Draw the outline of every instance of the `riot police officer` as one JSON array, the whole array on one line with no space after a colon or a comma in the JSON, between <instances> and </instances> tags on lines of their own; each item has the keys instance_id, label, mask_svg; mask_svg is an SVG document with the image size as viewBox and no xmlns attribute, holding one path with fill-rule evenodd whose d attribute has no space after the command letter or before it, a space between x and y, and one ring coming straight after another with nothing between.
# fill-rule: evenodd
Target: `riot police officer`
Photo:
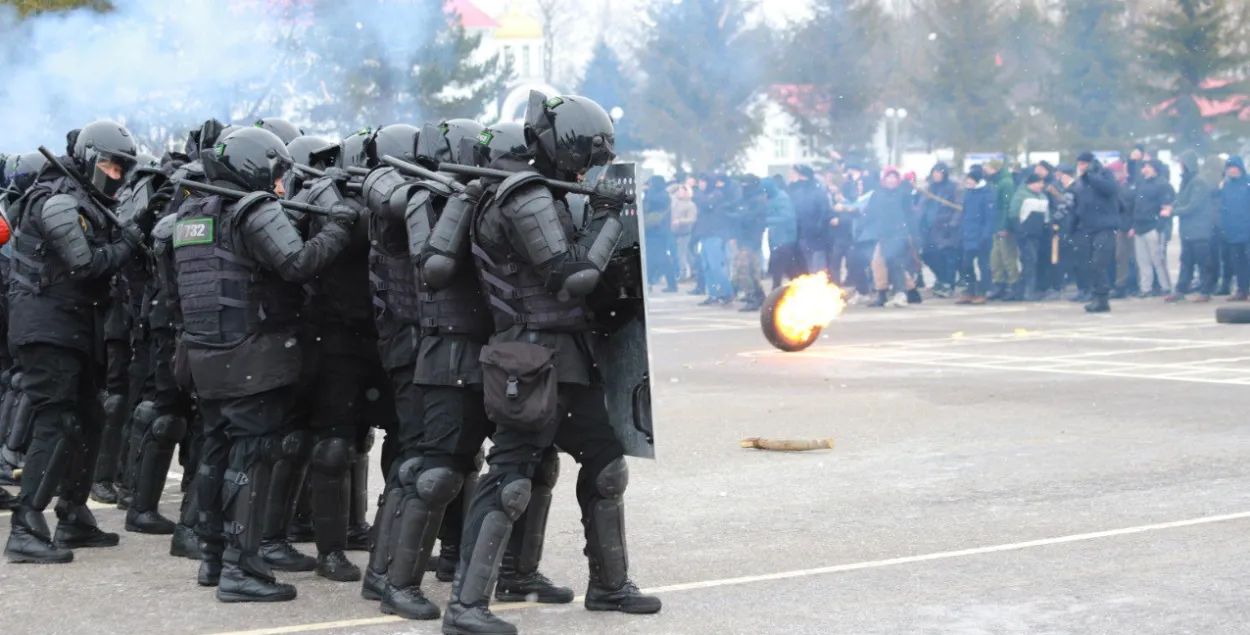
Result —
<instances>
[{"instance_id":1,"label":"riot police officer","mask_svg":"<svg viewBox=\"0 0 1250 635\"><path fill-rule=\"evenodd\" d=\"M127 452L131 419L130 414L140 397L148 363L147 339L141 316L143 310L141 293L146 275L146 258L140 252L133 255L111 281L111 302L105 319L104 336L107 362L103 400L105 424L91 492L91 499L107 504L117 504L124 510L130 503L132 461L127 460L134 450ZM117 196L117 214L122 220L135 219L142 229L151 229L149 205L158 188L159 163L153 155L139 152L136 164L127 175L126 182Z\"/></svg>"},{"instance_id":2,"label":"riot police officer","mask_svg":"<svg viewBox=\"0 0 1250 635\"><path fill-rule=\"evenodd\" d=\"M134 357L132 364L130 405L133 413L128 439L129 451L127 485L134 497L128 504L125 527L128 531L165 536L176 532L176 524L159 513L158 508L176 443L186 445L193 416L190 396L171 379L170 366L174 357L173 334L166 289L157 283L158 258L169 260L169 245L159 243L153 235L148 257L125 269L136 326L132 329ZM167 155L162 161L139 169L141 176L135 185L131 205L154 225L154 219L168 217L167 206L175 194L167 181L190 157ZM184 467L183 485L189 485L188 474L195 474L192 452L188 451ZM183 430L183 436L178 439L156 433ZM177 418L179 422L173 426L161 417Z\"/></svg>"},{"instance_id":3,"label":"riot police officer","mask_svg":"<svg viewBox=\"0 0 1250 635\"><path fill-rule=\"evenodd\" d=\"M662 608L658 598L642 595L629 578L622 505L628 477L623 448L610 426L600 378L592 360L592 315L585 299L595 290L623 232L618 215L626 199L620 186L602 182L590 198L590 216L580 228L574 228L564 197L547 186L542 177L576 181L592 168L613 160L613 122L598 104L581 96L543 98L535 92L531 97L525 125L534 165L500 182L487 183L472 226L472 249L494 321L494 332L481 354L485 410L497 426L488 460L492 468L481 480L466 519L461 560L442 625L448 635L507 634L517 630L489 611L489 596L514 524L529 505L536 475L542 472L546 451L554 445L575 457L581 466L576 489L585 531L590 577L585 603L587 609L653 614Z\"/></svg>"},{"instance_id":4,"label":"riot police officer","mask_svg":"<svg viewBox=\"0 0 1250 635\"><path fill-rule=\"evenodd\" d=\"M337 257L348 244L357 213L346 206L336 206L328 223L310 240L304 243L279 204L283 176L292 161L281 140L268 131L248 127L225 136L203 160L205 174L213 184L237 190L241 198L232 201L215 194L185 201L178 211L172 237L187 366L194 381L204 422L204 441L198 481L203 556L201 584L217 583L217 598L224 602L281 601L295 599L295 587L278 583L259 552L272 466L279 457L280 434L302 365L302 344L298 330L303 299L299 284L310 279ZM179 438L178 430L153 430L158 437ZM171 416L164 425L177 426L182 422Z\"/></svg>"},{"instance_id":5,"label":"riot police officer","mask_svg":"<svg viewBox=\"0 0 1250 635\"><path fill-rule=\"evenodd\" d=\"M377 351L378 334L373 319L368 273L369 240L365 222L354 230L350 244L333 264L307 283L309 324L314 334L316 361L309 365L316 374L308 386L312 392L302 402L311 408L306 421L314 438L308 477L318 555L315 570L319 576L339 582L360 581L362 572L344 555L347 548L368 549L368 526L364 517L368 505L367 490L368 455L373 442L372 427L394 430L396 415L394 396ZM375 165L377 160L373 147L374 131L367 130L348 136L329 153L335 167L331 173L306 185L293 199L324 206L347 205L358 211L365 208L348 183L347 168ZM324 219L309 218L310 231L316 231Z\"/></svg>"},{"instance_id":6,"label":"riot police officer","mask_svg":"<svg viewBox=\"0 0 1250 635\"><path fill-rule=\"evenodd\" d=\"M288 146L296 139L304 135L303 131L299 127L284 119L276 117L265 117L255 122L254 126L268 131L278 136L281 141Z\"/></svg>"},{"instance_id":7,"label":"riot police officer","mask_svg":"<svg viewBox=\"0 0 1250 635\"><path fill-rule=\"evenodd\" d=\"M134 140L124 126L110 121L96 121L69 135L69 155L58 167L46 166L33 186L18 203L13 223L17 228L9 294L11 319L9 339L24 371L23 388L33 410L34 432L24 467L21 494L4 554L13 562L65 563L73 560L72 548L115 546L119 536L101 531L86 505L105 417L98 397L104 360L100 333L109 291L108 281L141 242L142 232L132 223L118 228L119 237L113 241L109 207L137 153ZM43 511L59 488L58 523L55 542L43 520Z\"/></svg>"},{"instance_id":8,"label":"riot police officer","mask_svg":"<svg viewBox=\"0 0 1250 635\"><path fill-rule=\"evenodd\" d=\"M13 471L21 467L22 457L29 443L32 430L30 403L21 390L23 374L8 343L8 290L12 262L11 255L14 245L8 244L0 252L0 305L4 310L4 332L0 339L0 350L4 371L0 376L0 382L5 390L3 399L0 399L0 485L18 485ZM4 211L6 220L17 211L16 202L33 185L38 174L47 163L46 159L39 151L8 156L1 179L6 183L5 190L0 196L0 206Z\"/></svg>"}]
</instances>

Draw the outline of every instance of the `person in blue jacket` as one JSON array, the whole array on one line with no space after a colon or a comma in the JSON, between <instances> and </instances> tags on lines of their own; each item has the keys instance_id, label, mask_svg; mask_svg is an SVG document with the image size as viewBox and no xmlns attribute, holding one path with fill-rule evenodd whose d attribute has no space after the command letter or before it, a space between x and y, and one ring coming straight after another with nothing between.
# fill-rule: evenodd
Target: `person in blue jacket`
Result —
<instances>
[{"instance_id":1,"label":"person in blue jacket","mask_svg":"<svg viewBox=\"0 0 1250 635\"><path fill-rule=\"evenodd\" d=\"M963 251L962 275L965 288L956 304L985 304L984 292L991 283L990 259L997 221L996 188L989 187L981 166L977 164L971 167L965 178L965 189L961 222L961 240Z\"/></svg>"},{"instance_id":2,"label":"person in blue jacket","mask_svg":"<svg viewBox=\"0 0 1250 635\"><path fill-rule=\"evenodd\" d=\"M1245 164L1241 156L1232 156L1226 161L1223 181L1217 194L1219 221L1233 262L1237 291L1227 299L1233 302L1244 302L1250 299L1250 254L1247 249L1250 245L1250 180L1247 180Z\"/></svg>"}]
</instances>

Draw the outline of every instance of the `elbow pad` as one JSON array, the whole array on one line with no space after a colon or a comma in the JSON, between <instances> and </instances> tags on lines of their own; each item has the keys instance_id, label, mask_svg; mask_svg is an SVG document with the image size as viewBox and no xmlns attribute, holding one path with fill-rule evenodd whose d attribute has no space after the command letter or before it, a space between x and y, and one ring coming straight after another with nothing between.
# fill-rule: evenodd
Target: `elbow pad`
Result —
<instances>
[{"instance_id":1,"label":"elbow pad","mask_svg":"<svg viewBox=\"0 0 1250 635\"><path fill-rule=\"evenodd\" d=\"M362 186L362 197L370 211L383 217L390 218L398 218L406 208L412 183L405 179L398 171L391 167L377 168L369 173Z\"/></svg>"},{"instance_id":2,"label":"elbow pad","mask_svg":"<svg viewBox=\"0 0 1250 635\"><path fill-rule=\"evenodd\" d=\"M71 273L90 266L93 259L93 252L80 223L77 201L69 195L59 194L51 197L44 204L40 220L51 247Z\"/></svg>"},{"instance_id":3,"label":"elbow pad","mask_svg":"<svg viewBox=\"0 0 1250 635\"><path fill-rule=\"evenodd\" d=\"M472 217L472 202L464 195L457 195L447 200L442 213L438 219L421 254L422 261L422 275L425 282L436 288L444 288L450 284L466 251L468 234Z\"/></svg>"},{"instance_id":4,"label":"elbow pad","mask_svg":"<svg viewBox=\"0 0 1250 635\"><path fill-rule=\"evenodd\" d=\"M559 288L555 290L562 301L570 297L584 297L594 291L600 280L602 273L606 268L623 234L623 225L615 215L608 215L587 252L585 258L575 261L566 261L555 270L562 272Z\"/></svg>"}]
</instances>

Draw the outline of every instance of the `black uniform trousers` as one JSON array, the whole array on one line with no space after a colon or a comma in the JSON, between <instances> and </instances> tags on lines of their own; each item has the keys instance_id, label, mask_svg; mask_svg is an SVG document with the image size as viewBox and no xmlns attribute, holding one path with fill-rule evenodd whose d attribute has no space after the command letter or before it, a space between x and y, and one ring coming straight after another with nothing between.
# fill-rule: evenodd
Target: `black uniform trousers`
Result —
<instances>
[{"instance_id":1,"label":"black uniform trousers","mask_svg":"<svg viewBox=\"0 0 1250 635\"><path fill-rule=\"evenodd\" d=\"M1091 295L1100 298L1109 297L1116 258L1116 231L1112 229L1085 231L1088 244L1088 267Z\"/></svg>"},{"instance_id":2,"label":"black uniform trousers","mask_svg":"<svg viewBox=\"0 0 1250 635\"><path fill-rule=\"evenodd\" d=\"M492 511L504 511L500 493L508 484L521 479L538 477L545 451L553 446L573 457L580 465L576 491L583 520L588 520L596 491L595 479L609 464L624 455L623 447L615 435L610 424L602 386L560 383L558 387L558 405L554 420L541 430L536 432L498 425L492 438L494 444L486 460L492 468L481 479L467 514L461 545L475 545L484 520ZM467 570L473 549L461 549L461 570Z\"/></svg>"},{"instance_id":3,"label":"black uniform trousers","mask_svg":"<svg viewBox=\"0 0 1250 635\"><path fill-rule=\"evenodd\" d=\"M388 432L386 441L383 446L382 468L387 484L398 487L398 469L406 460L420 456L419 446L424 432L423 405L424 396L421 388L413 382L415 369L413 365L409 365L387 370L394 395L397 420L394 434ZM391 442L392 438L398 440Z\"/></svg>"},{"instance_id":4,"label":"black uniform trousers","mask_svg":"<svg viewBox=\"0 0 1250 635\"><path fill-rule=\"evenodd\" d=\"M25 458L20 503L30 507L38 489L47 477L60 484L59 497L73 505L85 504L89 494L104 425L104 412L98 396L104 377L104 365L82 351L49 344L28 344L17 347L17 359L25 374L23 383L33 414L32 439Z\"/></svg>"},{"instance_id":5,"label":"black uniform trousers","mask_svg":"<svg viewBox=\"0 0 1250 635\"><path fill-rule=\"evenodd\" d=\"M253 395L222 399L201 399L199 405L203 423L203 440L199 477L196 482L200 507L200 521L197 531L201 539L213 545L224 545L224 538L222 520L229 511L224 509L223 484L227 469L238 472L245 472L256 462L272 460L265 454L278 444L294 394L292 385ZM257 499L254 504L263 505L265 500ZM255 513L252 518L259 518L261 514Z\"/></svg>"}]
</instances>

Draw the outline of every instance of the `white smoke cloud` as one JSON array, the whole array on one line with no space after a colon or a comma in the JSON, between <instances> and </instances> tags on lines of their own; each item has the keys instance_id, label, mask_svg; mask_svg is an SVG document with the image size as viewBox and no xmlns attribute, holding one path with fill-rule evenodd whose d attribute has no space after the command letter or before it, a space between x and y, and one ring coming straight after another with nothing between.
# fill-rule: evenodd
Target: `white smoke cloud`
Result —
<instances>
[{"instance_id":1,"label":"white smoke cloud","mask_svg":"<svg viewBox=\"0 0 1250 635\"><path fill-rule=\"evenodd\" d=\"M359 26L361 37L383 44L399 61L412 54L430 25L414 23L418 5L431 0L117 0L115 11L101 14L85 9L46 14L20 21L11 6L0 7L0 152L27 152L42 144L58 152L64 147L65 133L96 119L113 118L125 124L153 151L210 117L242 124L263 116L284 116L301 125L312 108L331 99L336 87L323 78L328 60L351 64L359 49L335 51L311 36L314 3L319 25L328 21Z\"/></svg>"}]
</instances>

